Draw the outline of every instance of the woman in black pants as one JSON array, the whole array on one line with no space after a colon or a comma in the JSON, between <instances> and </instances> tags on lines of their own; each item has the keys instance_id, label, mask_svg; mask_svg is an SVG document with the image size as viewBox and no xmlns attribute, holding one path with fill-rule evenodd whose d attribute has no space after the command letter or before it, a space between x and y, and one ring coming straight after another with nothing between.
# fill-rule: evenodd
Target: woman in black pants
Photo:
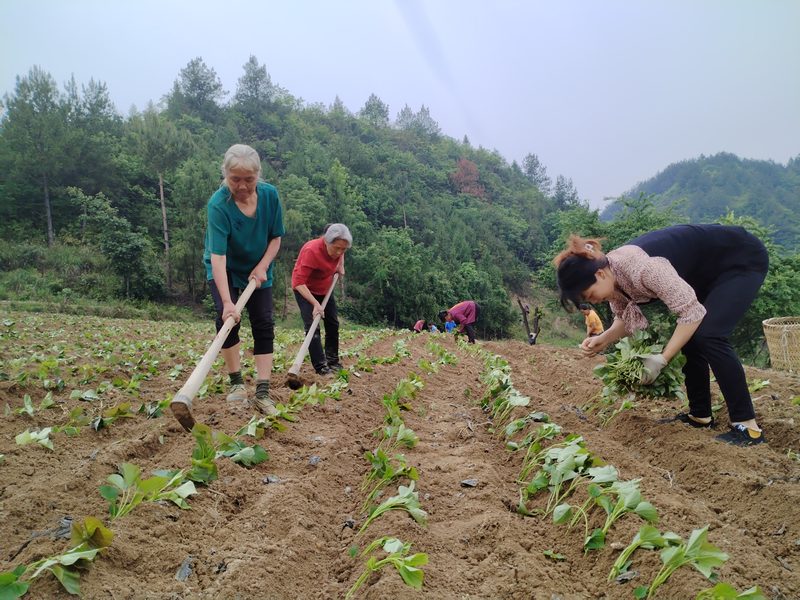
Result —
<instances>
[{"instance_id":1,"label":"woman in black pants","mask_svg":"<svg viewBox=\"0 0 800 600\"><path fill-rule=\"evenodd\" d=\"M679 225L647 233L604 255L598 240L572 236L565 251L555 258L562 305L608 301L615 316L612 326L599 336L585 338L581 346L586 355L594 355L626 335L647 327L648 322L637 305L660 299L678 318L676 329L661 354L650 355L644 359L645 372L642 383L653 383L662 369L682 349L687 361L684 370L690 411L675 418L694 427L713 427L709 367L714 373L728 408L732 430L716 438L737 445L750 445L762 443L765 438L757 423L742 365L728 338L757 295L768 270L768 254L762 242L741 227L717 225Z\"/></svg>"}]
</instances>

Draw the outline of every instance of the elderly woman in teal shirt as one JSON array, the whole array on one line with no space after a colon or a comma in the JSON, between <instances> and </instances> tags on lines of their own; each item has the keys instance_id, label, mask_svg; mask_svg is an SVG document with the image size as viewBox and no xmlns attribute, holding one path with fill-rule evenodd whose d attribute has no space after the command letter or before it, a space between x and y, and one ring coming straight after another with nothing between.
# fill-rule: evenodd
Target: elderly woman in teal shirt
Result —
<instances>
[{"instance_id":1,"label":"elderly woman in teal shirt","mask_svg":"<svg viewBox=\"0 0 800 600\"><path fill-rule=\"evenodd\" d=\"M269 389L273 358L274 330L272 287L273 263L279 250L284 230L281 206L276 188L261 180L261 163L258 153L247 145L237 144L230 147L224 157L222 166L223 184L211 197L208 203L208 222L205 240L204 262L216 310L216 327L218 332L228 317L233 316L237 322L222 346L222 353L230 379L229 401L247 402L248 396L241 371L239 325L240 316L236 310L235 303L250 279L254 279L258 286L246 304L251 325L254 343L254 357L257 375L254 404L262 413L275 414L275 407L269 396Z\"/></svg>"}]
</instances>

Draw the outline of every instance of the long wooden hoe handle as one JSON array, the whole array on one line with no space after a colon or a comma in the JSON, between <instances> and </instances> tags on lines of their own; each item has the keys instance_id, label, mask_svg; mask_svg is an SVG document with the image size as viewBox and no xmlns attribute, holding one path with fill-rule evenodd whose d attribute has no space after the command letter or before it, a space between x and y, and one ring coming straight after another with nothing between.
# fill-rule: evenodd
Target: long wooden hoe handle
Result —
<instances>
[{"instance_id":1,"label":"long wooden hoe handle","mask_svg":"<svg viewBox=\"0 0 800 600\"><path fill-rule=\"evenodd\" d=\"M314 319L293 363L288 372L289 375L298 375L303 361L308 350L312 338L319 324L321 317L319 314ZM322 309L324 310L331 295L336 285L338 278L338 273L335 272L332 283L321 304Z\"/></svg>"},{"instance_id":2,"label":"long wooden hoe handle","mask_svg":"<svg viewBox=\"0 0 800 600\"><path fill-rule=\"evenodd\" d=\"M209 347L185 383L171 401L170 407L177 419L187 431L191 431L195 421L191 413L192 401L211 368L224 342L231 330L237 324L234 316L229 316L226 320ZM239 314L243 309L256 287L256 279L251 279L246 287L241 293L235 307Z\"/></svg>"}]
</instances>

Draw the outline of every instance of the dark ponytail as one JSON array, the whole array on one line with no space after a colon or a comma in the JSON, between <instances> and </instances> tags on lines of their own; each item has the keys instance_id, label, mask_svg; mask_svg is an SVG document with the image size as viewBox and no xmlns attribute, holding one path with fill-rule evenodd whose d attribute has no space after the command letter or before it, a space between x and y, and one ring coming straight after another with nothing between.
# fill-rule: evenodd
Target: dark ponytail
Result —
<instances>
[{"instance_id":1,"label":"dark ponytail","mask_svg":"<svg viewBox=\"0 0 800 600\"><path fill-rule=\"evenodd\" d=\"M555 257L554 261L557 271L557 280L561 304L567 311L571 311L580 304L584 302L583 292L596 282L596 272L608 266L608 260L602 252L601 240L595 239L586 239L572 234L567 243L567 248Z\"/></svg>"}]
</instances>

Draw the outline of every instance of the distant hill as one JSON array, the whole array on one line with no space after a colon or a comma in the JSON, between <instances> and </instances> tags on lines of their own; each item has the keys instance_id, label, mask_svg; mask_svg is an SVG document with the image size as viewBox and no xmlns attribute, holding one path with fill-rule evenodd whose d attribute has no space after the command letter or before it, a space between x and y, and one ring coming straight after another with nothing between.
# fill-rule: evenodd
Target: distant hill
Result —
<instances>
[{"instance_id":1,"label":"distant hill","mask_svg":"<svg viewBox=\"0 0 800 600\"><path fill-rule=\"evenodd\" d=\"M642 193L655 196L656 206L674 206L677 213L687 218L689 222L711 222L732 210L737 215L753 217L773 228L775 241L789 250L800 250L800 155L790 160L786 166L770 161L743 159L731 153L720 153L713 156L705 156L672 164L649 180L639 183L624 196L635 197ZM612 220L622 206L619 199L606 208L602 215L602 220Z\"/></svg>"}]
</instances>

